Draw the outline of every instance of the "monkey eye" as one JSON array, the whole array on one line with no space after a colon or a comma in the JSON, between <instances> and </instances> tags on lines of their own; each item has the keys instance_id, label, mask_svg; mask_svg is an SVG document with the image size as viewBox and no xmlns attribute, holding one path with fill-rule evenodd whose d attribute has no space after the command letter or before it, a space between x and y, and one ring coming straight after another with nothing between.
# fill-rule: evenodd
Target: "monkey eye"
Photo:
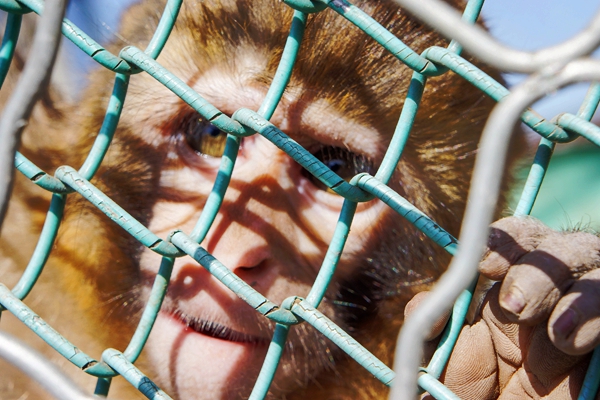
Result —
<instances>
[{"instance_id":1,"label":"monkey eye","mask_svg":"<svg viewBox=\"0 0 600 400\"><path fill-rule=\"evenodd\" d=\"M224 152L227 136L227 134L223 132L209 122L197 115L189 118L182 130L188 145L197 153L203 156L213 157L217 158L222 156Z\"/></svg>"},{"instance_id":2,"label":"monkey eye","mask_svg":"<svg viewBox=\"0 0 600 400\"><path fill-rule=\"evenodd\" d=\"M362 155L358 155L346 149L332 146L323 146L312 154L339 176L347 181L351 180L355 175L364 172L371 173L373 170L373 162L368 158ZM315 186L319 189L332 193L334 192L306 170L304 170L304 174L311 182Z\"/></svg>"}]
</instances>

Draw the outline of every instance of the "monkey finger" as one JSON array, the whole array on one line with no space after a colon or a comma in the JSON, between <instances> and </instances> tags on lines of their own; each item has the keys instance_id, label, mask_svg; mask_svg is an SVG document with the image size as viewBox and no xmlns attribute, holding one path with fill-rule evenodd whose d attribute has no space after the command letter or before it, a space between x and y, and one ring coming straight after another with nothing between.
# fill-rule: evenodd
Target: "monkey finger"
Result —
<instances>
[{"instance_id":1,"label":"monkey finger","mask_svg":"<svg viewBox=\"0 0 600 400\"><path fill-rule=\"evenodd\" d=\"M500 283L496 283L489 291L483 303L481 314L481 319L487 324L494 343L495 351L500 359L505 363L504 369L506 370L510 364L511 374L523 363L523 351L520 349L522 341L530 335L533 328L528 326L521 325L511 322L506 316L499 304L500 288Z\"/></svg>"},{"instance_id":2,"label":"monkey finger","mask_svg":"<svg viewBox=\"0 0 600 400\"><path fill-rule=\"evenodd\" d=\"M600 343L600 268L587 273L572 285L568 293L561 298L551 315L548 324L548 335L555 346L567 354L578 355L587 353Z\"/></svg>"},{"instance_id":3,"label":"monkey finger","mask_svg":"<svg viewBox=\"0 0 600 400\"><path fill-rule=\"evenodd\" d=\"M451 313L449 309L443 316L436 321L431 330L429 334L425 336L425 340L428 341L435 339L436 337L440 335L447 323L450 317ZM416 294L407 304L404 311L405 319L416 310L419 305L429 294L427 291L423 291Z\"/></svg>"},{"instance_id":4,"label":"monkey finger","mask_svg":"<svg viewBox=\"0 0 600 400\"><path fill-rule=\"evenodd\" d=\"M489 328L485 322L480 320L471 326L464 326L461 331L456 344L441 379L446 386L461 399L492 399L497 397L497 389L498 371L494 346ZM433 398L428 396L423 398L429 400Z\"/></svg>"},{"instance_id":5,"label":"monkey finger","mask_svg":"<svg viewBox=\"0 0 600 400\"><path fill-rule=\"evenodd\" d=\"M526 358L524 365L526 371L533 375L535 380L548 389L553 387L574 371L573 367L582 362L582 357L573 355L566 354L556 347L549 338L545 324L540 324L532 328L529 338L529 346L526 352Z\"/></svg>"},{"instance_id":6,"label":"monkey finger","mask_svg":"<svg viewBox=\"0 0 600 400\"><path fill-rule=\"evenodd\" d=\"M490 236L488 240L488 249L482 260L479 267L482 274L487 277L494 280L501 280L506 274L510 266L514 264L522 257L529 252L533 251L544 237L553 231L542 223L532 218L514 217L509 217L497 221L491 225L491 229Z\"/></svg>"},{"instance_id":7,"label":"monkey finger","mask_svg":"<svg viewBox=\"0 0 600 400\"><path fill-rule=\"evenodd\" d=\"M517 265L510 269L502 284L500 292L499 303L508 319L514 322L526 323L531 325L539 323L548 317L561 296L561 288L569 283L570 275L568 269L556 259L541 251L535 251L522 258L523 264Z\"/></svg>"},{"instance_id":8,"label":"monkey finger","mask_svg":"<svg viewBox=\"0 0 600 400\"><path fill-rule=\"evenodd\" d=\"M580 387L581 370L585 374L585 365L581 357L574 357L565 354L553 346L546 332L546 324L530 326L512 323L506 317L499 304L500 284L498 283L491 288L486 297L479 322L485 322L491 336L493 352L491 357L497 367L497 384L501 394L495 393L489 398L511 399L534 398L557 399L573 398L569 393L569 388ZM486 337L479 337L478 340L470 343L471 354L478 352L486 342ZM486 398L481 396L473 398Z\"/></svg>"},{"instance_id":9,"label":"monkey finger","mask_svg":"<svg viewBox=\"0 0 600 400\"><path fill-rule=\"evenodd\" d=\"M517 264L510 269L503 282L500 294L500 304L509 318L514 321L531 324L537 324L548 317L562 296L581 274L594 268L598 263L598 254L600 250L600 239L591 234L580 232L566 234L554 232L545 237L535 250L522 257Z\"/></svg>"}]
</instances>

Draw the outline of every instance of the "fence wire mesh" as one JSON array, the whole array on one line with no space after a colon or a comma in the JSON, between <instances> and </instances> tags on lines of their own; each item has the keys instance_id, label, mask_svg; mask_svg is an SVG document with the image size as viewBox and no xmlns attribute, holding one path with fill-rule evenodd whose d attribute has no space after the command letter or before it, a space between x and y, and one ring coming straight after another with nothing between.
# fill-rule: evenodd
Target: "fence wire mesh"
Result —
<instances>
[{"instance_id":1,"label":"fence wire mesh","mask_svg":"<svg viewBox=\"0 0 600 400\"><path fill-rule=\"evenodd\" d=\"M52 175L36 166L16 150L23 123L29 116L38 88L48 79L55 51L31 51L46 60L29 59L18 87L4 113L0 126L2 218L9 198L13 166L35 184L53 193L50 209L34 253L18 284L11 290L0 283L0 304L82 371L99 378L96 394L107 394L109 378L120 374L150 399L170 398L135 366L165 296L174 259L187 254L262 315L276 323L271 345L250 398L257 399L265 397L277 368L289 330L297 323L308 323L332 341L385 385L393 384L391 398L399 399L411 398L416 384L439 400L458 398L438 381L449 358L467 312L480 259L499 194L509 137L519 119L542 137L515 215L529 215L556 143L569 142L580 136L600 147L600 128L590 122L600 101L600 84L593 83L577 115L561 114L549 122L526 108L545 94L576 81L600 82L600 61L588 57L600 44L600 14L596 15L588 27L567 42L531 54L502 46L474 23L478 17L484 0L469 0L462 15L439 0L397 0L401 6L452 40L447 48L431 47L419 55L363 12L344 0L317 1L285 0L295 10L287 42L270 88L259 110L240 109L230 118L155 60L169 38L183 0L168 0L157 30L145 50L125 46L118 55L110 53L67 19L62 20L64 0L0 0L0 9L9 13L0 53L0 82L6 77L18 37L22 14L33 12L42 16L34 44L48 50L57 47L57 30L105 68L115 73L114 86L102 128L84 164L78 169L63 165ZM269 122L290 79L309 13L330 8L365 32L415 72L391 144L375 176L363 172L347 182ZM345 199L333 239L311 291L306 298L290 297L278 306L241 279L200 246L216 216L231 176L242 137L260 134L289 155L326 186ZM147 73L190 105L198 114L229 135L216 182L193 232L176 231L167 238L158 237L90 182L108 149L120 118L130 74ZM23 303L42 271L56 237L67 195L85 198L145 246L164 257L137 329L125 351L105 350L100 361L84 353ZM417 227L435 243L455 257L430 296L406 322L400 334L393 368L384 364L318 310L345 244L356 203L378 198ZM481 140L460 238L455 238L387 185L408 139L428 76L457 74L499 103L489 118ZM87 398L79 389L63 379L36 354L1 333L0 356L14 363L59 398ZM451 302L455 303L451 320L429 365L419 370L423 336ZM525 82L510 91L460 55L463 49L500 71L532 74ZM600 374L600 352L595 351L579 398L595 398Z\"/></svg>"}]
</instances>

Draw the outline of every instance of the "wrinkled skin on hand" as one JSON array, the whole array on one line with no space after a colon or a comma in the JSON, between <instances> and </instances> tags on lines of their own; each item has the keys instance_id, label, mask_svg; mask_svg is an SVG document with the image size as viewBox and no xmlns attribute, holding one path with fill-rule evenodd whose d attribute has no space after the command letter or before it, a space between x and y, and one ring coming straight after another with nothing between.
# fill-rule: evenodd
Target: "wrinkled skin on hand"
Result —
<instances>
[{"instance_id":1,"label":"wrinkled skin on hand","mask_svg":"<svg viewBox=\"0 0 600 400\"><path fill-rule=\"evenodd\" d=\"M486 294L480 311L471 325L464 326L441 381L460 397L466 399L576 399L580 391L592 350L600 341L600 238L587 232L556 232L534 219L510 217L496 222L492 226L488 249L480 265L481 276L497 281ZM408 308L413 309L422 298L415 297Z\"/></svg>"}]
</instances>

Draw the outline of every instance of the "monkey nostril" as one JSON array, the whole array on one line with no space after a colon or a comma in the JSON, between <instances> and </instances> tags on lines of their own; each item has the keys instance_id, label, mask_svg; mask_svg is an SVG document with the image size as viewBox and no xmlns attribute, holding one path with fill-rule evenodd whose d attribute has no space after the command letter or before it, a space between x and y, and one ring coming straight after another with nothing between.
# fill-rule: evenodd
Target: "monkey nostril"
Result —
<instances>
[{"instance_id":1,"label":"monkey nostril","mask_svg":"<svg viewBox=\"0 0 600 400\"><path fill-rule=\"evenodd\" d=\"M250 286L259 291L268 287L273 283L276 278L278 268L266 259L264 259L254 264L244 263L230 270Z\"/></svg>"},{"instance_id":2,"label":"monkey nostril","mask_svg":"<svg viewBox=\"0 0 600 400\"><path fill-rule=\"evenodd\" d=\"M254 264L255 265L240 265L232 269L232 271L238 275L243 276L241 275L255 274L266 267L266 261L264 260L260 260L259 262Z\"/></svg>"}]
</instances>

